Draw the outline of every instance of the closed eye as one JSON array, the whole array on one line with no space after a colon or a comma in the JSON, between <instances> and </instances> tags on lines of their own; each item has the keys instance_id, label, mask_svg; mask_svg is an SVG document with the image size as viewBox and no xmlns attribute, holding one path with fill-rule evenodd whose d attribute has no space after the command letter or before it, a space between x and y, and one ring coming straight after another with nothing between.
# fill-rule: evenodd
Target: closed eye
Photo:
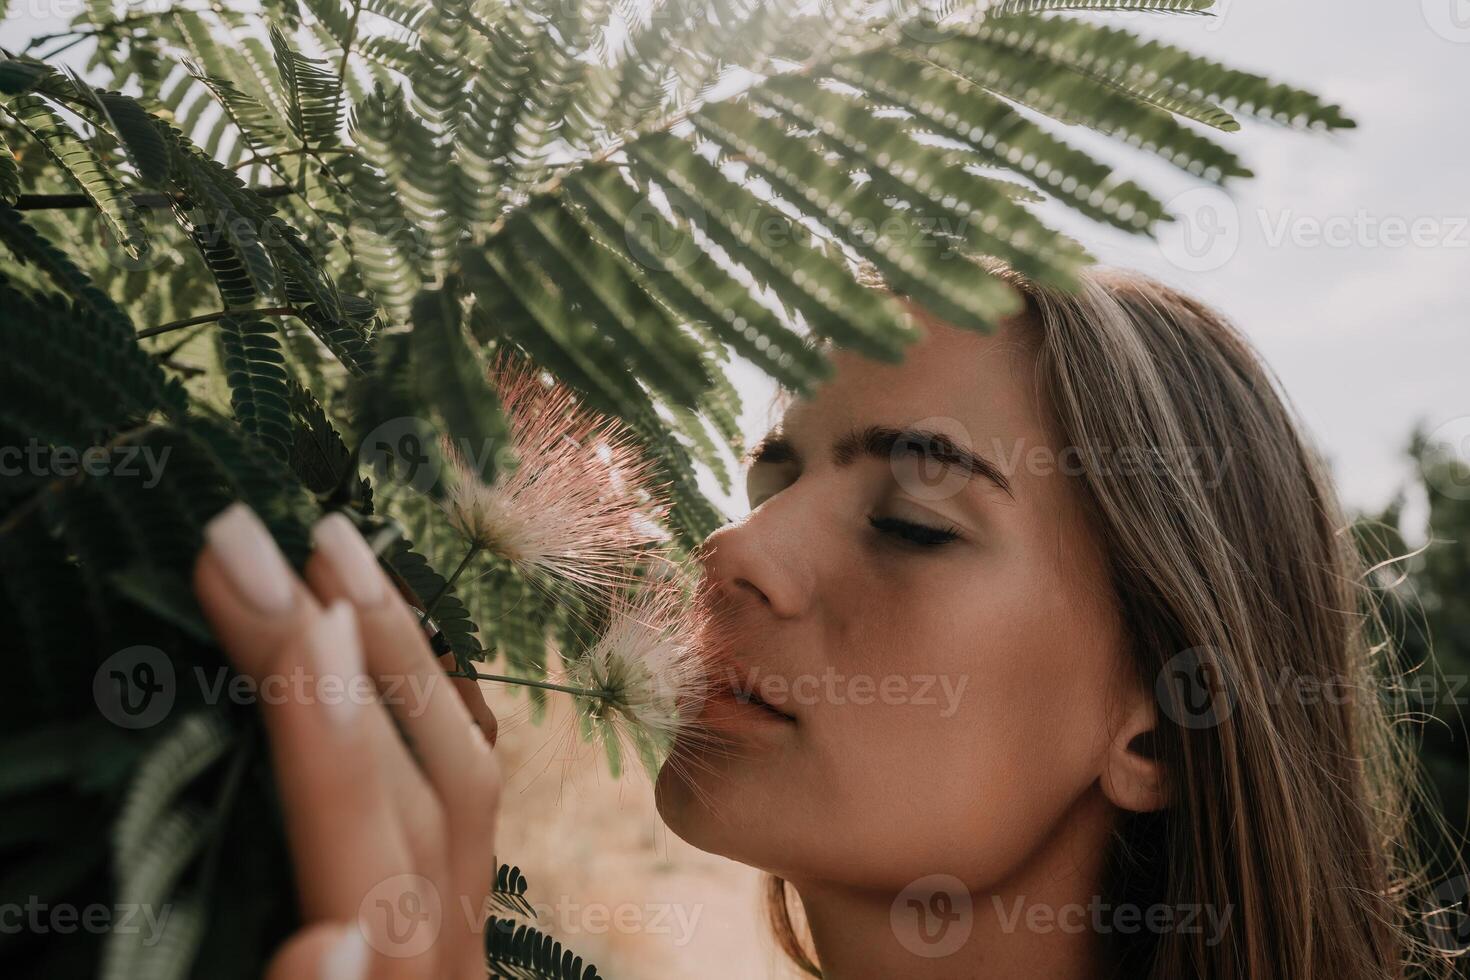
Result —
<instances>
[{"instance_id":1,"label":"closed eye","mask_svg":"<svg viewBox=\"0 0 1470 980\"><path fill-rule=\"evenodd\" d=\"M902 520L897 518L869 516L870 525L882 533L890 535L915 546L926 548L937 547L960 538L959 530L952 526L938 527Z\"/></svg>"}]
</instances>

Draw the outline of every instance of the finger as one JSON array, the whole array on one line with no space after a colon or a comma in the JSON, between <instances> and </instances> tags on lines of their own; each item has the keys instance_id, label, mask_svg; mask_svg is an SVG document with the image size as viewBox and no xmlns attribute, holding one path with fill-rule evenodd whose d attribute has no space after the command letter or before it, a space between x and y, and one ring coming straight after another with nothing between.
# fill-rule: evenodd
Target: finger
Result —
<instances>
[{"instance_id":1,"label":"finger","mask_svg":"<svg viewBox=\"0 0 1470 980\"><path fill-rule=\"evenodd\" d=\"M206 527L206 545L195 567L195 585L205 614L233 665L254 681L271 746L303 911L308 921L320 918L351 921L374 886L407 868L401 832L372 750L375 724L388 727L387 715L373 703L371 684L363 675L361 646L351 608L345 603L324 611L295 576L257 516L238 503L225 510Z\"/></svg>"},{"instance_id":2,"label":"finger","mask_svg":"<svg viewBox=\"0 0 1470 980\"><path fill-rule=\"evenodd\" d=\"M315 549L305 574L314 592L323 601L350 600L357 614L367 671L377 681L384 700L407 737L441 805L448 840L447 897L457 924L450 934L445 964L472 964L484 975L473 924L493 881L493 827L499 803L501 771L482 729L431 653L426 635L413 611L395 591L359 532L343 514L330 514L318 522L311 532ZM445 973L469 967L450 966Z\"/></svg>"},{"instance_id":3,"label":"finger","mask_svg":"<svg viewBox=\"0 0 1470 980\"><path fill-rule=\"evenodd\" d=\"M367 980L370 970L370 949L356 923L322 922L304 928L291 937L273 957L265 974L266 980Z\"/></svg>"},{"instance_id":4,"label":"finger","mask_svg":"<svg viewBox=\"0 0 1470 980\"><path fill-rule=\"evenodd\" d=\"M498 737L498 719L487 702L480 684L476 679L467 677L455 677L451 679L456 691L485 736L491 747L495 747ZM455 670L457 664L453 654L445 654L439 658L439 665L446 671Z\"/></svg>"},{"instance_id":5,"label":"finger","mask_svg":"<svg viewBox=\"0 0 1470 980\"><path fill-rule=\"evenodd\" d=\"M222 510L205 528L205 544L195 564L194 589L215 635L237 669L256 679L270 673L288 638L301 632L308 621L320 614L320 605L283 557L264 525L249 507L238 502Z\"/></svg>"},{"instance_id":6,"label":"finger","mask_svg":"<svg viewBox=\"0 0 1470 980\"><path fill-rule=\"evenodd\" d=\"M313 592L323 601L347 600L355 607L364 644L365 666L383 691L383 701L393 712L440 797L450 804L477 790L465 775L499 773L483 732L433 656L427 638L413 610L396 593L364 539L344 515L330 513L312 528L314 551L305 571Z\"/></svg>"}]
</instances>

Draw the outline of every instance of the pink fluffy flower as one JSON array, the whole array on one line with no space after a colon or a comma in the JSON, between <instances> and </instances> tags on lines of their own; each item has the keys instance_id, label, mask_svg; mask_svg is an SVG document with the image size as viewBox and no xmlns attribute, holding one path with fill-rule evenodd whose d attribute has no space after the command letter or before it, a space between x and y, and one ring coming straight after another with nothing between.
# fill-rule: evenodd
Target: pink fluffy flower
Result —
<instances>
[{"instance_id":1,"label":"pink fluffy flower","mask_svg":"<svg viewBox=\"0 0 1470 980\"><path fill-rule=\"evenodd\" d=\"M699 607L676 581L653 581L634 594L619 593L611 603L609 623L595 644L566 662L566 683L600 695L577 699L584 729L604 745L616 767L624 749L634 750L652 776L679 736L696 730L700 704L708 695L707 641Z\"/></svg>"},{"instance_id":2,"label":"pink fluffy flower","mask_svg":"<svg viewBox=\"0 0 1470 980\"><path fill-rule=\"evenodd\" d=\"M621 420L589 411L564 384L544 379L532 368L502 353L490 372L503 406L518 467L500 472L488 486L467 463L459 447L445 446L454 480L443 502L450 524L475 548L504 557L524 573L548 573L574 586L592 589L617 588L627 583L629 558L667 539L660 522L668 507L658 499L663 486L653 484L649 459L641 452L630 429Z\"/></svg>"}]
</instances>

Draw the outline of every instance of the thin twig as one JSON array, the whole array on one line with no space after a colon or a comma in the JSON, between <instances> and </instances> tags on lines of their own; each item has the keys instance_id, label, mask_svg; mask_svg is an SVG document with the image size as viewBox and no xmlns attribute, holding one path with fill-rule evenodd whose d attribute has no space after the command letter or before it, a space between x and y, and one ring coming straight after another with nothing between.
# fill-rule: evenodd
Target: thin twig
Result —
<instances>
[{"instance_id":1,"label":"thin twig","mask_svg":"<svg viewBox=\"0 0 1470 980\"><path fill-rule=\"evenodd\" d=\"M235 310L222 310L148 328L137 333L137 338L142 339L156 336L183 328L216 321L226 316L301 316L300 311L293 307L270 307L266 308Z\"/></svg>"},{"instance_id":2,"label":"thin twig","mask_svg":"<svg viewBox=\"0 0 1470 980\"><path fill-rule=\"evenodd\" d=\"M314 149L306 147L302 147L273 153L254 155L231 165L230 169L238 170L250 165L267 165L273 161L287 157L328 153L356 153L356 147L331 147Z\"/></svg>"},{"instance_id":3,"label":"thin twig","mask_svg":"<svg viewBox=\"0 0 1470 980\"><path fill-rule=\"evenodd\" d=\"M90 208L94 206L92 200L82 193L58 193L54 194L21 194L13 206L17 211L34 211ZM191 202L185 194L140 193L132 196L133 205L141 208L164 209L176 206L189 207ZM264 198L287 196L296 192L294 187L286 185L248 188L250 192Z\"/></svg>"},{"instance_id":4,"label":"thin twig","mask_svg":"<svg viewBox=\"0 0 1470 980\"><path fill-rule=\"evenodd\" d=\"M429 601L425 607L420 621L421 625L426 624L439 603L450 590L468 566L470 562L482 548L476 543L467 552L452 575Z\"/></svg>"},{"instance_id":5,"label":"thin twig","mask_svg":"<svg viewBox=\"0 0 1470 980\"><path fill-rule=\"evenodd\" d=\"M604 690L580 688L548 682L481 672L470 668L463 671L454 671L446 672L447 676L481 680L486 680L524 686L534 687L576 695L581 697L606 699L612 696L611 692Z\"/></svg>"}]
</instances>

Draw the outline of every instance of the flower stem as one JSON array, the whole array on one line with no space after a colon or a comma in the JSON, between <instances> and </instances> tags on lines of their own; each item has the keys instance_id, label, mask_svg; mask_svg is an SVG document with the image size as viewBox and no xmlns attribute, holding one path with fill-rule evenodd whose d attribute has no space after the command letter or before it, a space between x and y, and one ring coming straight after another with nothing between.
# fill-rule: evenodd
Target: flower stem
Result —
<instances>
[{"instance_id":1,"label":"flower stem","mask_svg":"<svg viewBox=\"0 0 1470 980\"><path fill-rule=\"evenodd\" d=\"M451 576L426 605L421 618L421 625L426 624L439 603L458 580L471 561L481 549L479 544L473 544Z\"/></svg>"},{"instance_id":2,"label":"flower stem","mask_svg":"<svg viewBox=\"0 0 1470 980\"><path fill-rule=\"evenodd\" d=\"M469 678L479 680L487 680L557 691L590 698L606 698L610 696L610 692L603 690L573 687L549 682L481 672L471 668L464 671L455 671L447 672L447 676Z\"/></svg>"}]
</instances>

